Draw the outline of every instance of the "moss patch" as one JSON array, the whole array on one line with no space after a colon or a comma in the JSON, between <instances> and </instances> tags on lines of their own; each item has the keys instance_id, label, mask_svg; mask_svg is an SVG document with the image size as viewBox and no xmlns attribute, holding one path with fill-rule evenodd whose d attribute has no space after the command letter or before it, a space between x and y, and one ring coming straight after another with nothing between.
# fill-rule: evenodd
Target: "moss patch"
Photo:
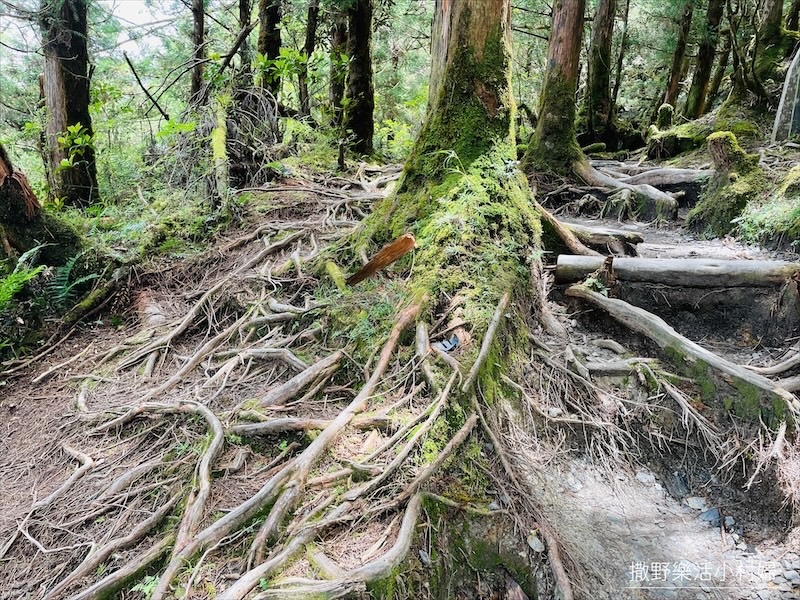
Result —
<instances>
[{"instance_id":1,"label":"moss patch","mask_svg":"<svg viewBox=\"0 0 800 600\"><path fill-rule=\"evenodd\" d=\"M758 156L746 154L739 145L734 134L730 132L718 132L708 137L709 149L715 160L716 172L711 178L697 205L691 210L687 218L687 226L693 230L702 232L709 236L721 236L730 233L735 226L734 220L740 215L748 204L759 199L769 187L770 182L758 165Z\"/></svg>"}]
</instances>

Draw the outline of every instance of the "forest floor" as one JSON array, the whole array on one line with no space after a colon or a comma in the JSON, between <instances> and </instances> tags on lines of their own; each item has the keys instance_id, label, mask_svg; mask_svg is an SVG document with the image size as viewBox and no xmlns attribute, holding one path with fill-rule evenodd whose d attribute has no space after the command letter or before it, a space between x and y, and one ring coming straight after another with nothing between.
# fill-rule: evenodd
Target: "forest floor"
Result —
<instances>
[{"instance_id":1,"label":"forest floor","mask_svg":"<svg viewBox=\"0 0 800 600\"><path fill-rule=\"evenodd\" d=\"M158 510L188 481L199 479L210 438L199 404L227 416L254 398L262 398L344 345L328 338L313 313L327 301L315 294L316 281L303 267L321 248L351 228L385 190L374 185L354 187L334 178L326 182L292 181L253 204L246 222L201 256L178 261L163 259L131 276L125 324L117 328L104 319L82 325L43 358L9 365L0 397L0 595L1 599L88 597L80 593L160 543L157 527L116 546L97 560L89 559ZM718 471L718 460L693 440L664 440L637 430L642 418L633 415L614 452L578 426L566 433L558 419L575 415L553 403L539 431L509 423L504 441L510 459L522 469L527 494L562 541L567 565L579 565L585 574L575 578L577 598L647 598L800 599L800 530L792 528L792 514L766 473L748 490L734 469ZM347 429L330 447L310 483L312 502L298 506L296 519L325 503L331 485L354 474L355 464L372 462L395 432L425 419L433 401L406 392L420 387L398 359L367 417L376 421ZM309 443L324 423L243 441L248 434L224 421L227 446L213 457L209 490L195 489L189 502L205 493L196 524L185 525L191 533L220 519L258 491L283 459ZM326 558L352 574L399 541L402 512L386 509L371 519L348 519L316 542ZM609 350L608 337L645 359L655 353L641 337L578 308L555 287L551 307L568 332L568 348L588 361L615 361L620 350ZM700 240L674 226L608 222L600 224L635 230L646 239L638 248L641 257L713 257L727 259L788 259L792 256L747 247L732 240ZM181 582L192 598L213 598L250 566L230 558L264 552L233 534L211 545ZM352 384L335 386L317 376L301 400L263 409L270 416L331 422L357 393L359 365L351 365ZM706 334L703 324L670 323L731 361L766 364L788 349ZM625 378L593 376L594 384L620 405L658 403ZM409 559L424 576L433 554L431 517L421 520ZM448 592L428 588L428 597L490 598L478 572ZM319 577L323 567L303 556L278 570L282 577ZM137 574L138 585L118 597L150 598L156 582L146 568ZM166 418L158 413L164 403L184 403L192 418ZM420 466L397 473L394 490L403 490L425 470ZM529 536L521 551L534 561L545 548ZM525 389L541 388L542 376L532 363L529 380L517 382ZM485 499L491 513L504 503L500 487ZM153 410L138 420L128 412L146 400ZM482 470L492 449L484 448L474 462ZM179 323L189 323L175 336L154 345ZM549 576L534 573L545 599ZM106 428L98 417L120 417L116 427ZM566 366L569 357L555 352L549 359ZM433 479L433 492L452 490ZM565 219L596 227L597 220ZM260 308L252 314L241 309L256 303Z\"/></svg>"}]
</instances>

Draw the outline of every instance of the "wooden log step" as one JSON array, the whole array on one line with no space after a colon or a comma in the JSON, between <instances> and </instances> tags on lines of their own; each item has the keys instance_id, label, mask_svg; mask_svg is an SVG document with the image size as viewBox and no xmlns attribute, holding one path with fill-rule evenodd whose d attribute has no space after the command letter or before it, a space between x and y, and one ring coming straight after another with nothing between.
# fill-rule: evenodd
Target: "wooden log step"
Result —
<instances>
[{"instance_id":1,"label":"wooden log step","mask_svg":"<svg viewBox=\"0 0 800 600\"><path fill-rule=\"evenodd\" d=\"M762 287L780 287L791 277L800 270L800 264L781 261L726 260L712 259L670 259L614 258L613 268L619 282L636 282L695 288ZM558 255L555 276L556 283L573 283L581 280L601 267L605 257L562 255Z\"/></svg>"}]
</instances>

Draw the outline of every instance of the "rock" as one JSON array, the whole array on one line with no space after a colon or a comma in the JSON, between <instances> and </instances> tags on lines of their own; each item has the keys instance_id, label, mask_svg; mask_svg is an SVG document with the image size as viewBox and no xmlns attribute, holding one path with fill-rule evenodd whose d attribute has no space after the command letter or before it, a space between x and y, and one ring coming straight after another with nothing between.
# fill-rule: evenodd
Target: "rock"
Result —
<instances>
[{"instance_id":1,"label":"rock","mask_svg":"<svg viewBox=\"0 0 800 600\"><path fill-rule=\"evenodd\" d=\"M795 583L800 583L800 573L795 570L785 570L783 573L783 577L788 581Z\"/></svg>"},{"instance_id":2,"label":"rock","mask_svg":"<svg viewBox=\"0 0 800 600\"><path fill-rule=\"evenodd\" d=\"M429 566L431 565L431 561L430 557L426 551L420 548L419 552L419 556L421 561L424 566Z\"/></svg>"},{"instance_id":3,"label":"rock","mask_svg":"<svg viewBox=\"0 0 800 600\"><path fill-rule=\"evenodd\" d=\"M687 505L691 508L697 510L704 510L706 507L706 501L701 497L690 497L686 498Z\"/></svg>"},{"instance_id":4,"label":"rock","mask_svg":"<svg viewBox=\"0 0 800 600\"><path fill-rule=\"evenodd\" d=\"M724 520L724 523L726 528L730 528L734 526L735 524L735 520L733 516L726 516Z\"/></svg>"},{"instance_id":5,"label":"rock","mask_svg":"<svg viewBox=\"0 0 800 600\"><path fill-rule=\"evenodd\" d=\"M501 508L497 501L493 501L489 504L488 509L491 511L497 511Z\"/></svg>"},{"instance_id":6,"label":"rock","mask_svg":"<svg viewBox=\"0 0 800 600\"><path fill-rule=\"evenodd\" d=\"M655 476L651 473L644 471L640 471L636 473L636 479L642 483L646 485L651 485L655 483Z\"/></svg>"},{"instance_id":7,"label":"rock","mask_svg":"<svg viewBox=\"0 0 800 600\"><path fill-rule=\"evenodd\" d=\"M537 553L541 553L545 551L545 545L535 532L531 532L527 538L527 542L529 546L533 551Z\"/></svg>"},{"instance_id":8,"label":"rock","mask_svg":"<svg viewBox=\"0 0 800 600\"><path fill-rule=\"evenodd\" d=\"M757 595L760 600L770 600L771 594L770 590L764 589L760 590L758 590Z\"/></svg>"}]
</instances>

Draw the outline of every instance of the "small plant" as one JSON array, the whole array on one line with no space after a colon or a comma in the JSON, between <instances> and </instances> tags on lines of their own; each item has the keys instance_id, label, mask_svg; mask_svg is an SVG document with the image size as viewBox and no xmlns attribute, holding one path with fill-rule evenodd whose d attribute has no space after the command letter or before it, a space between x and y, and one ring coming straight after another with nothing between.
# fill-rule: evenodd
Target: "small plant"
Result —
<instances>
[{"instance_id":1,"label":"small plant","mask_svg":"<svg viewBox=\"0 0 800 600\"><path fill-rule=\"evenodd\" d=\"M22 254L19 259L13 271L5 277L0 278L0 312L6 307L16 294L22 290L26 283L36 277L44 268L43 266L31 267L26 265L34 262L44 245L39 245ZM0 260L0 273L5 263Z\"/></svg>"},{"instance_id":2,"label":"small plant","mask_svg":"<svg viewBox=\"0 0 800 600\"><path fill-rule=\"evenodd\" d=\"M55 268L53 278L47 283L47 290L53 306L61 310L74 300L75 295L80 286L99 277L98 273L91 273L73 280L74 269L78 261L86 252L80 252L70 259L62 266Z\"/></svg>"},{"instance_id":3,"label":"small plant","mask_svg":"<svg viewBox=\"0 0 800 600\"><path fill-rule=\"evenodd\" d=\"M149 600L152 596L158 584L159 578L155 576L146 576L141 581L131 588L131 592L140 592Z\"/></svg>"},{"instance_id":4,"label":"small plant","mask_svg":"<svg viewBox=\"0 0 800 600\"><path fill-rule=\"evenodd\" d=\"M56 139L59 145L66 155L58 167L58 171L70 168L83 159L86 154L90 151L94 151L94 140L89 130L79 123L67 127L67 131Z\"/></svg>"}]
</instances>

